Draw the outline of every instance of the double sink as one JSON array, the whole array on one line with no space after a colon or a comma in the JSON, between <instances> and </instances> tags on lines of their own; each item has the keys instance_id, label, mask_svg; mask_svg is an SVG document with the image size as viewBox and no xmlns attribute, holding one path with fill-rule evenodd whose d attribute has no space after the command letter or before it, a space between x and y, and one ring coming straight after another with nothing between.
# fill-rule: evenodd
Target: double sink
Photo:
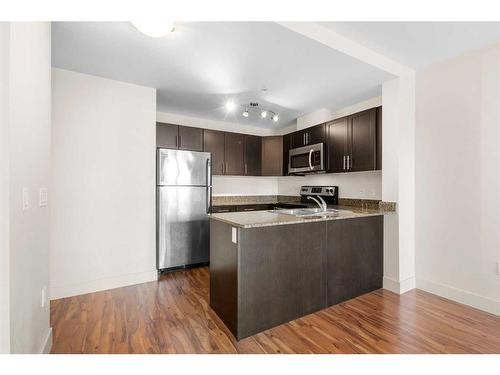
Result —
<instances>
[{"instance_id":1,"label":"double sink","mask_svg":"<svg viewBox=\"0 0 500 375\"><path fill-rule=\"evenodd\" d=\"M309 218L313 219L315 218L332 217L339 216L340 211L335 209L329 209L323 210L320 208L295 208L293 209L277 209L269 212L272 212L278 214L282 214L294 216L304 218Z\"/></svg>"}]
</instances>

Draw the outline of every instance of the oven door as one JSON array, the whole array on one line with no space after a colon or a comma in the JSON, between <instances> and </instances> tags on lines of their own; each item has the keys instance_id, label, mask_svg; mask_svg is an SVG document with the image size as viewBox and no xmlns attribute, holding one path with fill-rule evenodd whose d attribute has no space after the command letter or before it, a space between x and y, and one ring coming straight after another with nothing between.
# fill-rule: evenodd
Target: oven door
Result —
<instances>
[{"instance_id":1,"label":"oven door","mask_svg":"<svg viewBox=\"0 0 500 375\"><path fill-rule=\"evenodd\" d=\"M324 164L324 143L320 143L312 145L291 149L289 153L289 174L298 174L321 173L325 171Z\"/></svg>"}]
</instances>

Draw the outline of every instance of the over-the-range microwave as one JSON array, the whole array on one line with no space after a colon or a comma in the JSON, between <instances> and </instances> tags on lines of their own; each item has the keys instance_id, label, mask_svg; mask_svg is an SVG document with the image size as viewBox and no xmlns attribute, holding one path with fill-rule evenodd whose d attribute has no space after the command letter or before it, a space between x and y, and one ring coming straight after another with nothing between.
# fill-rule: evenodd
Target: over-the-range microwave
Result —
<instances>
[{"instance_id":1,"label":"over-the-range microwave","mask_svg":"<svg viewBox=\"0 0 500 375\"><path fill-rule=\"evenodd\" d=\"M288 173L291 174L300 175L316 173L325 173L325 146L323 142L311 145L290 149L289 154Z\"/></svg>"}]
</instances>

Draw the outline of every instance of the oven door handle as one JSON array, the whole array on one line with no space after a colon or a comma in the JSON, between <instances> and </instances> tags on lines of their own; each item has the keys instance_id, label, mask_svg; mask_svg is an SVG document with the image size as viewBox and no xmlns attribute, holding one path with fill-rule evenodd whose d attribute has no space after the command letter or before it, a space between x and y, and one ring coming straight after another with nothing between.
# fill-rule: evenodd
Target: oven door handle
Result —
<instances>
[{"instance_id":1,"label":"oven door handle","mask_svg":"<svg viewBox=\"0 0 500 375\"><path fill-rule=\"evenodd\" d=\"M309 152L309 166L310 170L313 170L314 168L312 164L312 158L313 150L312 148Z\"/></svg>"}]
</instances>

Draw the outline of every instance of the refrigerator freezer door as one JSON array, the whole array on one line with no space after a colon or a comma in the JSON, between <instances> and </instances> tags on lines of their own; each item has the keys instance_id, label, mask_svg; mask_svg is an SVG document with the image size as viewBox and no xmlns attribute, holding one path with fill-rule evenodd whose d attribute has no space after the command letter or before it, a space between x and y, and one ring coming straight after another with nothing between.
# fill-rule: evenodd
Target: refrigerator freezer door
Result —
<instances>
[{"instance_id":1,"label":"refrigerator freezer door","mask_svg":"<svg viewBox=\"0 0 500 375\"><path fill-rule=\"evenodd\" d=\"M206 187L174 186L158 186L157 191L157 203L158 207L157 232L157 266L158 270L205 262L209 262L209 219L207 211L210 188Z\"/></svg>"},{"instance_id":2,"label":"refrigerator freezer door","mask_svg":"<svg viewBox=\"0 0 500 375\"><path fill-rule=\"evenodd\" d=\"M202 152L184 151L164 149L157 149L157 185L162 185L204 186L211 185L210 160L210 153Z\"/></svg>"}]
</instances>

